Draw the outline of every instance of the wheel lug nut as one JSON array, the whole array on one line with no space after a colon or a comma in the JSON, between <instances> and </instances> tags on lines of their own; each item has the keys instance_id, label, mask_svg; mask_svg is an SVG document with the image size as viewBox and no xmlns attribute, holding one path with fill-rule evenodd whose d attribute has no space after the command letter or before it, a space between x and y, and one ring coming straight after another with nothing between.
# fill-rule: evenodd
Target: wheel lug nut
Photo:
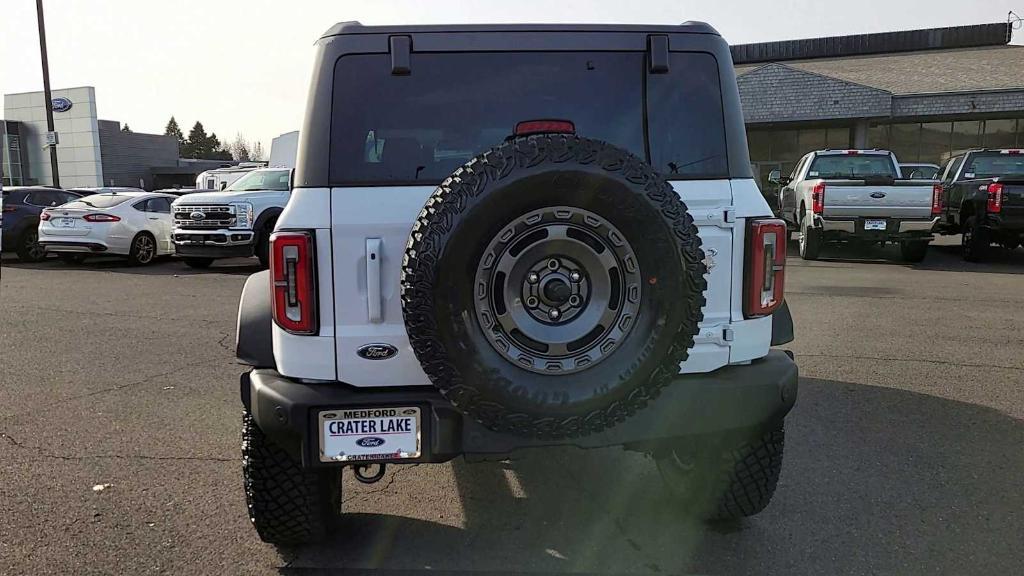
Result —
<instances>
[{"instance_id":1,"label":"wheel lug nut","mask_svg":"<svg viewBox=\"0 0 1024 576\"><path fill-rule=\"evenodd\" d=\"M550 319L554 320L558 319L560 316L560 311L557 309L553 308L549 310L548 314Z\"/></svg>"},{"instance_id":2,"label":"wheel lug nut","mask_svg":"<svg viewBox=\"0 0 1024 576\"><path fill-rule=\"evenodd\" d=\"M578 271L574 271L570 273L570 280L573 282L579 282L582 278L580 273Z\"/></svg>"},{"instance_id":3,"label":"wheel lug nut","mask_svg":"<svg viewBox=\"0 0 1024 576\"><path fill-rule=\"evenodd\" d=\"M528 274L527 281L531 284L535 284L540 281L539 280L539 275L535 272L531 272Z\"/></svg>"},{"instance_id":4,"label":"wheel lug nut","mask_svg":"<svg viewBox=\"0 0 1024 576\"><path fill-rule=\"evenodd\" d=\"M556 259L550 259L547 264L547 267L551 270L557 270L560 266L560 262Z\"/></svg>"},{"instance_id":5,"label":"wheel lug nut","mask_svg":"<svg viewBox=\"0 0 1024 576\"><path fill-rule=\"evenodd\" d=\"M539 302L537 298L533 296L531 296L526 299L526 303L527 307L532 308L536 308L539 304Z\"/></svg>"},{"instance_id":6,"label":"wheel lug nut","mask_svg":"<svg viewBox=\"0 0 1024 576\"><path fill-rule=\"evenodd\" d=\"M569 297L568 302L571 306L575 307L580 305L580 297L574 294Z\"/></svg>"}]
</instances>

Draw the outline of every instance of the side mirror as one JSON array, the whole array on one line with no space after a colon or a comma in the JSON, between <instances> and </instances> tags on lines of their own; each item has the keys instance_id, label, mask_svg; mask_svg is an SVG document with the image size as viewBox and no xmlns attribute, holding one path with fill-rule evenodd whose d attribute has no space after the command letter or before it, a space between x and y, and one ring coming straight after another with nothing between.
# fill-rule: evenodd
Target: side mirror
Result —
<instances>
[{"instance_id":1,"label":"side mirror","mask_svg":"<svg viewBox=\"0 0 1024 576\"><path fill-rule=\"evenodd\" d=\"M780 184L781 177L781 170L777 169L774 169L769 172L768 181L771 183L776 184Z\"/></svg>"}]
</instances>

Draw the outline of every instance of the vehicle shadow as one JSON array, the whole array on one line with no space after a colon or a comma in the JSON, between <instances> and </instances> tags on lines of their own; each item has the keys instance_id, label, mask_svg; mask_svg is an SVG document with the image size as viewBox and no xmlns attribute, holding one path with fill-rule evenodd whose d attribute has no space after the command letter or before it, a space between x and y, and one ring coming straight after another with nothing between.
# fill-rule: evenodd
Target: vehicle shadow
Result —
<instances>
[{"instance_id":1,"label":"vehicle shadow","mask_svg":"<svg viewBox=\"0 0 1024 576\"><path fill-rule=\"evenodd\" d=\"M394 471L373 494L380 512L345 515L328 543L288 553L282 574L378 572L487 573L569 573L860 574L1015 573L1024 562L1024 491L1019 490L1024 471L1024 423L993 409L897 389L804 378L796 409L788 420L785 466L776 498L766 511L753 518L726 525L712 526L685 520L666 493L649 459L617 450L578 451L570 449L530 452L505 462L474 464L454 462L450 473L420 478L418 493L407 479L415 469L396 477ZM462 510L460 518L439 518L433 513L454 508ZM389 514L392 509L417 510L418 520Z\"/></svg>"},{"instance_id":2,"label":"vehicle shadow","mask_svg":"<svg viewBox=\"0 0 1024 576\"><path fill-rule=\"evenodd\" d=\"M955 244L933 242L925 261L918 263L909 263L902 260L898 245L888 245L884 248L877 244L853 246L841 245L828 245L822 248L821 256L813 263L802 264L815 267L826 267L830 264L879 264L900 266L920 270L1006 274L1024 274L1024 248L1008 251L999 246L993 245L985 262L975 263L964 261L958 239ZM787 246L787 256L792 259L800 260L798 240L791 239Z\"/></svg>"},{"instance_id":3,"label":"vehicle shadow","mask_svg":"<svg viewBox=\"0 0 1024 576\"><path fill-rule=\"evenodd\" d=\"M148 276L177 276L214 274L229 275L250 275L262 269L256 260L243 258L214 262L209 268L203 269L190 268L181 260L172 256L160 256L147 266L132 266L125 259L106 256L89 257L83 263L69 264L52 257L33 263L19 261L15 258L4 258L2 262L4 267L38 270L60 270L67 271L84 270Z\"/></svg>"}]
</instances>

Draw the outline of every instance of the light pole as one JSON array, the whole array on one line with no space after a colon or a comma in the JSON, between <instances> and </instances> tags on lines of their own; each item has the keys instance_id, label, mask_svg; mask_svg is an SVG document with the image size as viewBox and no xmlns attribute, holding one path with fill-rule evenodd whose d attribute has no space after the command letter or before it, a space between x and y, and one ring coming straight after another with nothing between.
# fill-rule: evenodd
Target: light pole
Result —
<instances>
[{"instance_id":1,"label":"light pole","mask_svg":"<svg viewBox=\"0 0 1024 576\"><path fill-rule=\"evenodd\" d=\"M50 86L43 9L42 0L36 0L38 28L40 46L44 92L45 106L47 125L47 129L49 133L54 133L54 127L51 90ZM49 144L50 159L52 175L52 183L54 187L60 187L59 179L56 141Z\"/></svg>"}]
</instances>

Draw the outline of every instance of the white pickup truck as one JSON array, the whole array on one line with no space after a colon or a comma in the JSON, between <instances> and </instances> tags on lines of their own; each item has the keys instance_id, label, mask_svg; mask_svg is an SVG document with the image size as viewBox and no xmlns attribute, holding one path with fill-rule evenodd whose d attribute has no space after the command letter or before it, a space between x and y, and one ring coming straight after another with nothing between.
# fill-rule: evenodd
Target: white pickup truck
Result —
<instances>
[{"instance_id":1,"label":"white pickup truck","mask_svg":"<svg viewBox=\"0 0 1024 576\"><path fill-rule=\"evenodd\" d=\"M173 203L173 239L176 253L189 267L206 269L215 259L257 256L265 269L268 265L269 238L278 218L289 199L291 170L286 168L254 170L244 175L222 191L200 192L184 195Z\"/></svg>"},{"instance_id":2,"label":"white pickup truck","mask_svg":"<svg viewBox=\"0 0 1024 576\"><path fill-rule=\"evenodd\" d=\"M800 159L791 175L785 178L776 169L769 175L769 181L780 186L779 203L780 214L790 227L800 231L799 253L803 259L816 260L824 243L855 242L874 243L899 242L904 261L919 262L924 260L941 207L936 181L900 179L899 163L892 152L884 150L852 150L821 150L810 152Z\"/></svg>"}]
</instances>

